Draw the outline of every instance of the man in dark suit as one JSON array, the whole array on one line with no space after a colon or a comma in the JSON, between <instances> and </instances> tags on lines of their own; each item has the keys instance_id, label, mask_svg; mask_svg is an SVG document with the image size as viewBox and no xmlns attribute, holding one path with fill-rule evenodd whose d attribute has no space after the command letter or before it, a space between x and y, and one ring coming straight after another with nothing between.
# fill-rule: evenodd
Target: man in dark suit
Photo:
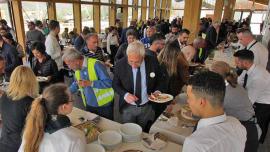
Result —
<instances>
[{"instance_id":1,"label":"man in dark suit","mask_svg":"<svg viewBox=\"0 0 270 152\"><path fill-rule=\"evenodd\" d=\"M207 30L205 41L206 39L206 49L208 53L208 55L214 50L219 43L220 42L219 38L219 34L220 24L217 20L216 22L214 22L212 26L208 28L210 29Z\"/></svg>"},{"instance_id":2,"label":"man in dark suit","mask_svg":"<svg viewBox=\"0 0 270 152\"><path fill-rule=\"evenodd\" d=\"M164 77L160 71L160 67L156 59L149 56L145 56L145 52L144 45L138 41L130 43L127 49L127 56L118 61L115 67L115 73L113 81L113 87L115 91L119 94L119 108L122 115L122 119L123 123L131 122L139 124L146 132L148 130L147 126L153 122L155 113L153 109L151 104L149 104L148 96L152 93L157 93L164 90L166 86L162 83L164 83Z\"/></svg>"}]
</instances>

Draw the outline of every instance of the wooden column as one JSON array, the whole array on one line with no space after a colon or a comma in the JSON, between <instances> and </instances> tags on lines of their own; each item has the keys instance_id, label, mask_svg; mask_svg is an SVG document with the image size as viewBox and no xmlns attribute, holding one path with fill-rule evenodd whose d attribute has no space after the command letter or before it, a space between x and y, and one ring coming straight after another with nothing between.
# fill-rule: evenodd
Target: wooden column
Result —
<instances>
[{"instance_id":1,"label":"wooden column","mask_svg":"<svg viewBox=\"0 0 270 152\"><path fill-rule=\"evenodd\" d=\"M215 6L214 15L213 21L221 21L222 13L224 4L224 0L216 0Z\"/></svg>"},{"instance_id":2,"label":"wooden column","mask_svg":"<svg viewBox=\"0 0 270 152\"><path fill-rule=\"evenodd\" d=\"M150 19L154 18L154 0L149 0L149 18L152 18Z\"/></svg>"},{"instance_id":3,"label":"wooden column","mask_svg":"<svg viewBox=\"0 0 270 152\"><path fill-rule=\"evenodd\" d=\"M138 20L138 0L133 0L133 4L132 15L132 20Z\"/></svg>"},{"instance_id":4,"label":"wooden column","mask_svg":"<svg viewBox=\"0 0 270 152\"><path fill-rule=\"evenodd\" d=\"M184 15L183 27L191 31L190 35L189 42L192 42L197 35L197 34L199 30L199 24L200 14L201 10L202 0L185 0Z\"/></svg>"},{"instance_id":5,"label":"wooden column","mask_svg":"<svg viewBox=\"0 0 270 152\"><path fill-rule=\"evenodd\" d=\"M53 1L47 3L49 4L47 5L48 7L47 6L48 12L48 19L51 20L56 20L57 19L56 14L56 7L55 2L51 2Z\"/></svg>"},{"instance_id":6,"label":"wooden column","mask_svg":"<svg viewBox=\"0 0 270 152\"><path fill-rule=\"evenodd\" d=\"M160 18L161 7L160 2L161 4L161 0L156 0L156 4L155 9L156 7L156 12L155 17L158 16L156 17Z\"/></svg>"},{"instance_id":7,"label":"wooden column","mask_svg":"<svg viewBox=\"0 0 270 152\"><path fill-rule=\"evenodd\" d=\"M77 28L77 32L80 33L81 33L82 29L81 13L81 4L79 3L73 3L73 7L74 21L74 27ZM80 0L76 0L76 1L80 2ZM68 29L71 30L73 29Z\"/></svg>"},{"instance_id":8,"label":"wooden column","mask_svg":"<svg viewBox=\"0 0 270 152\"><path fill-rule=\"evenodd\" d=\"M237 0L227 0L228 2L229 3L224 3L225 6L224 11L223 19L225 19L232 20L233 18L234 13L234 9L236 1Z\"/></svg>"},{"instance_id":9,"label":"wooden column","mask_svg":"<svg viewBox=\"0 0 270 152\"><path fill-rule=\"evenodd\" d=\"M94 27L97 33L100 33L100 20L101 22L100 17L100 5L93 5L93 11L94 17L93 15L94 23ZM101 2L98 0L94 0L94 2Z\"/></svg>"},{"instance_id":10,"label":"wooden column","mask_svg":"<svg viewBox=\"0 0 270 152\"><path fill-rule=\"evenodd\" d=\"M115 25L116 15L116 7L114 6L109 6L109 24L110 26L114 26ZM116 0L111 0L111 4L116 4Z\"/></svg>"},{"instance_id":11,"label":"wooden column","mask_svg":"<svg viewBox=\"0 0 270 152\"><path fill-rule=\"evenodd\" d=\"M142 7L141 11L142 15L141 13L141 19L144 21L146 21L147 5L147 0L142 0L142 5L141 9Z\"/></svg>"},{"instance_id":12,"label":"wooden column","mask_svg":"<svg viewBox=\"0 0 270 152\"><path fill-rule=\"evenodd\" d=\"M169 0L162 0L161 7L161 19L165 19L166 17L166 9L167 1Z\"/></svg>"},{"instance_id":13,"label":"wooden column","mask_svg":"<svg viewBox=\"0 0 270 152\"><path fill-rule=\"evenodd\" d=\"M167 2L166 9L167 7L166 14L166 19L170 19L171 3L171 0L167 0Z\"/></svg>"},{"instance_id":14,"label":"wooden column","mask_svg":"<svg viewBox=\"0 0 270 152\"><path fill-rule=\"evenodd\" d=\"M122 0L123 8L123 26L124 28L127 27L128 15L128 5L127 7L128 3L128 0Z\"/></svg>"},{"instance_id":15,"label":"wooden column","mask_svg":"<svg viewBox=\"0 0 270 152\"><path fill-rule=\"evenodd\" d=\"M22 45L25 49L25 33L23 17L22 8L21 0L13 0L12 2L11 0L12 10L14 14L14 24L18 43Z\"/></svg>"}]
</instances>

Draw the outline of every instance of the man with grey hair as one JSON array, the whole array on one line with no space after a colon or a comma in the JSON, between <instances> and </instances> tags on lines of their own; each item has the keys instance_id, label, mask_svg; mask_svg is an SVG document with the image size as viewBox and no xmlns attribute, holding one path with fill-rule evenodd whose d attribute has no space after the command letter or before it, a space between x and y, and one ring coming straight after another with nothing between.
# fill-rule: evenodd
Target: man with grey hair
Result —
<instances>
[{"instance_id":1,"label":"man with grey hair","mask_svg":"<svg viewBox=\"0 0 270 152\"><path fill-rule=\"evenodd\" d=\"M246 49L252 51L254 54L254 63L263 67L266 68L268 60L268 51L267 49L262 43L255 40L250 30L242 28L237 30L237 36L241 45L243 45L243 48L240 49Z\"/></svg>"},{"instance_id":2,"label":"man with grey hair","mask_svg":"<svg viewBox=\"0 0 270 152\"><path fill-rule=\"evenodd\" d=\"M148 96L157 91L165 91L165 86L167 85L162 84L164 81L164 77L160 71L161 69L157 60L149 56L145 56L145 49L143 44L139 40L134 42L130 43L127 49L127 56L121 59L116 63L113 82L113 87L115 91L119 94L119 108L122 115L122 122L125 123L130 122L139 124L143 129L145 131L147 131L154 120L154 111L151 104L149 104Z\"/></svg>"},{"instance_id":3,"label":"man with grey hair","mask_svg":"<svg viewBox=\"0 0 270 152\"><path fill-rule=\"evenodd\" d=\"M62 58L67 65L71 69L75 72L75 80L70 87L70 91L73 93L80 91L83 102L86 110L91 112L109 119L113 120L113 106L114 92L112 88L112 81L109 76L103 63L95 59L91 58L85 57L79 52L73 48L67 48L64 52Z\"/></svg>"}]
</instances>

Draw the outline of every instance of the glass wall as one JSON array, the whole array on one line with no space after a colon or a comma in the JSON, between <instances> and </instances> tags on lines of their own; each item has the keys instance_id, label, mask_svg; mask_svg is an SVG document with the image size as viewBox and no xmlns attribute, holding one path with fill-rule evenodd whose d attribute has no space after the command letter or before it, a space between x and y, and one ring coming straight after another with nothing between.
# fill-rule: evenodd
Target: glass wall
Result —
<instances>
[{"instance_id":1,"label":"glass wall","mask_svg":"<svg viewBox=\"0 0 270 152\"><path fill-rule=\"evenodd\" d=\"M109 27L109 6L101 5L100 9L101 13L100 19L101 25L100 23L101 28L101 32L105 32L105 29Z\"/></svg>"},{"instance_id":2,"label":"glass wall","mask_svg":"<svg viewBox=\"0 0 270 152\"><path fill-rule=\"evenodd\" d=\"M32 21L40 20L42 21L47 19L48 18L47 7L47 3L45 2L35 2L23 1L22 4L22 8L24 24L25 32L27 32L28 31L27 22Z\"/></svg>"},{"instance_id":3,"label":"glass wall","mask_svg":"<svg viewBox=\"0 0 270 152\"><path fill-rule=\"evenodd\" d=\"M81 15L82 27L86 26L90 27L93 27L94 23L93 25L93 5L89 5L83 4L81 6Z\"/></svg>"},{"instance_id":4,"label":"glass wall","mask_svg":"<svg viewBox=\"0 0 270 152\"><path fill-rule=\"evenodd\" d=\"M74 25L74 21L73 8L73 4L69 3L56 3L56 12L57 20L59 21L60 25L60 32L61 34L64 30L64 28L68 28L70 32L72 29L73 31Z\"/></svg>"},{"instance_id":5,"label":"glass wall","mask_svg":"<svg viewBox=\"0 0 270 152\"><path fill-rule=\"evenodd\" d=\"M127 25L129 26L130 24L131 19L132 21L132 10L133 8L132 7L128 7L128 21Z\"/></svg>"},{"instance_id":6,"label":"glass wall","mask_svg":"<svg viewBox=\"0 0 270 152\"><path fill-rule=\"evenodd\" d=\"M116 0L116 4L122 4L122 0Z\"/></svg>"},{"instance_id":7,"label":"glass wall","mask_svg":"<svg viewBox=\"0 0 270 152\"><path fill-rule=\"evenodd\" d=\"M138 9L138 20L141 20L141 16L142 14L141 10L143 9L139 8Z\"/></svg>"},{"instance_id":8,"label":"glass wall","mask_svg":"<svg viewBox=\"0 0 270 152\"><path fill-rule=\"evenodd\" d=\"M11 15L9 10L9 6L8 2L0 2L0 13L1 17L7 21L9 27L12 27Z\"/></svg>"}]
</instances>

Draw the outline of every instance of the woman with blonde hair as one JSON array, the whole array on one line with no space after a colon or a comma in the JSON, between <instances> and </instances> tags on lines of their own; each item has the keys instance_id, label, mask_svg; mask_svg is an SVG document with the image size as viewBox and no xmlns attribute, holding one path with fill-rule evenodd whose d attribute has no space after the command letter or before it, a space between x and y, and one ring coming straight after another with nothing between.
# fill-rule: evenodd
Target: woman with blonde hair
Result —
<instances>
[{"instance_id":1,"label":"woman with blonde hair","mask_svg":"<svg viewBox=\"0 0 270 152\"><path fill-rule=\"evenodd\" d=\"M241 86L237 84L237 75L227 63L222 61L216 61L211 65L210 70L221 75L224 78L226 86L226 91L224 101L224 110L226 113L226 115L232 116L237 118L242 124L242 125L246 127L247 133L247 139L246 143L245 152L253 152L257 151L258 146L259 142L258 141L258 137L257 124L254 110L251 101L250 101L246 90Z\"/></svg>"},{"instance_id":2,"label":"woman with blonde hair","mask_svg":"<svg viewBox=\"0 0 270 152\"><path fill-rule=\"evenodd\" d=\"M18 152L61 152L59 151L68 152L86 152L86 140L84 134L79 130L71 126L71 122L67 116L72 110L73 106L71 94L67 86L59 83L51 85L44 90L41 96L35 99L32 104L31 109L27 117L24 131L22 144Z\"/></svg>"},{"instance_id":3,"label":"woman with blonde hair","mask_svg":"<svg viewBox=\"0 0 270 152\"><path fill-rule=\"evenodd\" d=\"M32 102L34 98L38 96L39 89L35 74L33 72L29 67L23 66L18 66L11 74L10 82L6 93L4 93L0 99L0 108L3 126L0 141L0 151L17 152L20 146L21 142L21 134L23 127L25 123L25 119L30 108Z\"/></svg>"}]
</instances>

